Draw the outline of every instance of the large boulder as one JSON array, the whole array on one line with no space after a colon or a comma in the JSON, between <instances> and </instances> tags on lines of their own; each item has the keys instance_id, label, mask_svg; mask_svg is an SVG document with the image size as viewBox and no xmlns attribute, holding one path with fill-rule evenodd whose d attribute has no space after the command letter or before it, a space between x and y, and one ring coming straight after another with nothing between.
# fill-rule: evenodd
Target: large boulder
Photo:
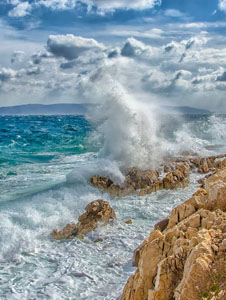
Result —
<instances>
[{"instance_id":1,"label":"large boulder","mask_svg":"<svg viewBox=\"0 0 226 300\"><path fill-rule=\"evenodd\" d=\"M98 199L88 204L85 209L86 212L79 217L77 224L68 224L60 231L54 229L51 235L55 239L59 240L66 239L72 239L76 237L82 238L86 234L96 229L99 224L106 225L112 220L116 218L115 212L108 202L100 199Z\"/></svg>"},{"instance_id":2,"label":"large boulder","mask_svg":"<svg viewBox=\"0 0 226 300\"><path fill-rule=\"evenodd\" d=\"M134 265L138 266L134 275L130 277L124 289L121 300L191 300L204 299L204 295L208 295L209 299L226 299L225 279L226 271L226 168L225 168L208 177L205 181L204 185L205 189L200 189L187 201L173 209L169 218L156 225L156 230L152 231L149 237L135 250L134 257Z\"/></svg>"}]
</instances>

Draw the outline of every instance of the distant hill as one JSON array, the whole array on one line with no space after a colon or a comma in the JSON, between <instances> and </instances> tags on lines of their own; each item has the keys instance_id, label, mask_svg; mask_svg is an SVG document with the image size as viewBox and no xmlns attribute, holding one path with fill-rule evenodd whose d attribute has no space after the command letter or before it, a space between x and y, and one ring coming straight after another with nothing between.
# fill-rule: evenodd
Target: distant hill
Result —
<instances>
[{"instance_id":1,"label":"distant hill","mask_svg":"<svg viewBox=\"0 0 226 300\"><path fill-rule=\"evenodd\" d=\"M0 115L62 115L67 114L82 115L86 112L89 105L77 104L52 104L48 105L36 104L29 104L25 105L14 106L4 107L0 107Z\"/></svg>"},{"instance_id":2,"label":"distant hill","mask_svg":"<svg viewBox=\"0 0 226 300\"><path fill-rule=\"evenodd\" d=\"M61 104L51 104L47 105L39 104L32 104L13 106L4 107L0 107L0 115L71 115L69 114L76 115L84 115L89 107L94 106L91 104L77 104L63 103ZM202 109L198 109L190 107L184 106L163 106L159 108L160 112L182 114L211 114L212 112Z\"/></svg>"},{"instance_id":3,"label":"distant hill","mask_svg":"<svg viewBox=\"0 0 226 300\"><path fill-rule=\"evenodd\" d=\"M194 107L182 106L174 106L176 107L170 106L164 106L163 109L164 110L169 113L187 114L201 114L199 115L207 114L211 114L214 112L209 111L209 110L193 108Z\"/></svg>"}]
</instances>

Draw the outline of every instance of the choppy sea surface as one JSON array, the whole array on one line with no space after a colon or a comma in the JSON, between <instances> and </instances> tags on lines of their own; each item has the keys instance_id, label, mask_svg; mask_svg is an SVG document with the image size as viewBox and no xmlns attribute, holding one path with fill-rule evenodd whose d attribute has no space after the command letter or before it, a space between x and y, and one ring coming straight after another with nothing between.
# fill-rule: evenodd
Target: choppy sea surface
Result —
<instances>
[{"instance_id":1,"label":"choppy sea surface","mask_svg":"<svg viewBox=\"0 0 226 300\"><path fill-rule=\"evenodd\" d=\"M127 279L136 270L132 266L132 252L149 234L156 222L169 214L172 208L190 197L198 186L196 182L198 175L191 175L191 184L183 190L162 191L142 197L132 195L121 198L110 199L108 195L101 192L88 184L87 179L96 173L107 174L119 181L123 180L120 167L110 154L106 155L106 140L97 129L96 124L91 124L82 116L0 116L0 282L0 299L38 299L111 300L119 299ZM156 138L164 142L164 154L179 155L185 151L193 151L200 155L208 155L226 153L226 116L212 115L182 116L178 118L172 116L164 116L164 120L158 128ZM117 220L107 226L87 235L84 240L56 241L51 239L50 233L55 228L60 229L68 223L76 222L88 203L99 198L108 200L117 213ZM98 236L104 239L103 243L93 243ZM111 148L120 149L120 144L111 144ZM130 225L124 224L129 218L134 222Z\"/></svg>"}]
</instances>

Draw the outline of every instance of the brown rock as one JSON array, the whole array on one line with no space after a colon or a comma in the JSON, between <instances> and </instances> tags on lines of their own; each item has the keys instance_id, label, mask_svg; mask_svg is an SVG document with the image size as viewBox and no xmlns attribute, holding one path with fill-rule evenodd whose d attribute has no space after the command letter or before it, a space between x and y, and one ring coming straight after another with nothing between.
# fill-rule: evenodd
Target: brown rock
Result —
<instances>
[{"instance_id":1,"label":"brown rock","mask_svg":"<svg viewBox=\"0 0 226 300\"><path fill-rule=\"evenodd\" d=\"M168 219L169 221L157 223L155 229L161 229L152 231L149 238L144 241L134 252L134 264L138 267L134 275L130 277L124 289L121 300L197 300L206 291L210 290L209 295L213 296L212 300L224 300L226 293L225 284L226 264L226 167L213 175L205 179L205 189L200 189L188 200L174 209ZM217 277L219 289L217 293L211 292L211 289ZM214 160L206 160L208 167ZM168 177L175 181L172 172ZM181 178L181 174L177 172L176 178Z\"/></svg>"},{"instance_id":2,"label":"brown rock","mask_svg":"<svg viewBox=\"0 0 226 300\"><path fill-rule=\"evenodd\" d=\"M124 222L127 224L132 224L132 220L128 220Z\"/></svg>"},{"instance_id":3,"label":"brown rock","mask_svg":"<svg viewBox=\"0 0 226 300\"><path fill-rule=\"evenodd\" d=\"M143 248L149 241L150 240L146 239L142 242L142 244L137 247L134 252L133 259L133 266L138 266L138 264L140 256L141 251Z\"/></svg>"},{"instance_id":4,"label":"brown rock","mask_svg":"<svg viewBox=\"0 0 226 300\"><path fill-rule=\"evenodd\" d=\"M115 219L116 217L114 210L111 207L108 202L100 199L92 202L87 205L85 209L86 211L84 214L80 216L78 220L79 222L76 224L67 224L60 232L56 229L53 230L52 234L51 234L53 238L58 240L67 239L72 239L76 237L81 238L83 238L85 234L96 229L100 223L104 225L108 224L111 219Z\"/></svg>"},{"instance_id":5,"label":"brown rock","mask_svg":"<svg viewBox=\"0 0 226 300\"><path fill-rule=\"evenodd\" d=\"M171 172L167 173L163 180L163 188L166 189L184 188L185 187L189 184L189 179L190 169L189 165L184 164L180 164L178 165L177 165L176 169Z\"/></svg>"},{"instance_id":6,"label":"brown rock","mask_svg":"<svg viewBox=\"0 0 226 300\"><path fill-rule=\"evenodd\" d=\"M52 235L53 238L57 240L66 239L72 239L76 237L78 233L79 229L77 224L68 224L60 231L59 231L56 229L53 230L51 235Z\"/></svg>"},{"instance_id":7,"label":"brown rock","mask_svg":"<svg viewBox=\"0 0 226 300\"><path fill-rule=\"evenodd\" d=\"M114 184L110 178L96 175L90 179L90 183L103 191L107 192L113 197L123 196L131 194L135 192L135 191L139 191L139 196L141 196L155 192L164 188L166 189L183 188L187 186L189 182L189 178L190 170L189 162L186 161L185 163L179 163L175 164L175 169L167 174L163 180L164 181L160 180L158 171L148 170L144 171L137 168L130 168L125 171L125 182L120 185Z\"/></svg>"},{"instance_id":8,"label":"brown rock","mask_svg":"<svg viewBox=\"0 0 226 300\"><path fill-rule=\"evenodd\" d=\"M94 240L94 243L97 243L105 241L101 238L97 238L99 239Z\"/></svg>"},{"instance_id":9,"label":"brown rock","mask_svg":"<svg viewBox=\"0 0 226 300\"><path fill-rule=\"evenodd\" d=\"M156 230L160 230L162 232L165 230L168 225L169 221L169 218L168 217L155 224L154 229Z\"/></svg>"}]
</instances>

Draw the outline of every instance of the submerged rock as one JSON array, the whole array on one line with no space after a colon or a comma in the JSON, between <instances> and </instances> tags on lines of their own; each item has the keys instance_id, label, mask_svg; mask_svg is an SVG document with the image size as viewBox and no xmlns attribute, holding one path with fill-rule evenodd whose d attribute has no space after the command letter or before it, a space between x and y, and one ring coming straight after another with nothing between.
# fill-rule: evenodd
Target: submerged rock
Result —
<instances>
[{"instance_id":1,"label":"submerged rock","mask_svg":"<svg viewBox=\"0 0 226 300\"><path fill-rule=\"evenodd\" d=\"M108 202L100 199L98 199L88 204L85 209L87 211L79 217L77 224L68 224L60 231L54 229L51 234L53 238L58 240L67 239L72 239L76 237L83 238L85 234L92 231L96 229L100 223L103 225L108 225L109 221L115 219L116 217L115 213L113 209Z\"/></svg>"},{"instance_id":2,"label":"submerged rock","mask_svg":"<svg viewBox=\"0 0 226 300\"><path fill-rule=\"evenodd\" d=\"M97 243L105 241L101 238L97 238L99 239L94 240L94 243Z\"/></svg>"},{"instance_id":3,"label":"submerged rock","mask_svg":"<svg viewBox=\"0 0 226 300\"><path fill-rule=\"evenodd\" d=\"M210 299L226 299L226 232L226 168L218 171L213 175L205 179L204 185L205 189L200 189L188 200L174 209L168 219L156 224L156 230L152 231L149 237L135 250L134 255L133 264L138 267L134 275L130 277L124 289L121 300L195 300L200 299L208 294Z\"/></svg>"}]
</instances>

